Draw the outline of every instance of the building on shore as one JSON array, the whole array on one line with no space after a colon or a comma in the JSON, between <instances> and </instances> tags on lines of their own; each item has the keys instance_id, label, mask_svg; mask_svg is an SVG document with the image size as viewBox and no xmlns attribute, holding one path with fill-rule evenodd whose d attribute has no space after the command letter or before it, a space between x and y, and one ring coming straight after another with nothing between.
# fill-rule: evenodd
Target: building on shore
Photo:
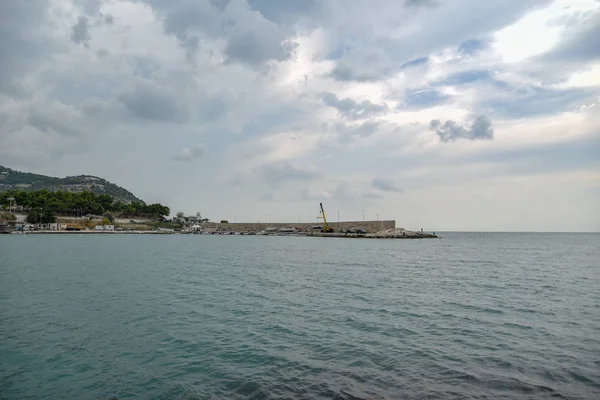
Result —
<instances>
[{"instance_id":1,"label":"building on shore","mask_svg":"<svg viewBox=\"0 0 600 400\"><path fill-rule=\"evenodd\" d=\"M95 230L100 231L113 231L115 230L115 226L113 225L97 225L96 227L95 225Z\"/></svg>"}]
</instances>

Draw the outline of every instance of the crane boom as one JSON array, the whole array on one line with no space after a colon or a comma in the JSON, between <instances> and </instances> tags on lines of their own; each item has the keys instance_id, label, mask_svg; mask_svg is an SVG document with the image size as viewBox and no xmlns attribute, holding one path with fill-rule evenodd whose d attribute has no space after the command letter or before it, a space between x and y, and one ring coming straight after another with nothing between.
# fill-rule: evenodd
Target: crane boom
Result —
<instances>
[{"instance_id":1,"label":"crane boom","mask_svg":"<svg viewBox=\"0 0 600 400\"><path fill-rule=\"evenodd\" d=\"M324 221L322 231L327 233L332 232L334 231L332 227L329 226L327 221L326 217L322 203L320 203L320 207L323 220Z\"/></svg>"}]
</instances>

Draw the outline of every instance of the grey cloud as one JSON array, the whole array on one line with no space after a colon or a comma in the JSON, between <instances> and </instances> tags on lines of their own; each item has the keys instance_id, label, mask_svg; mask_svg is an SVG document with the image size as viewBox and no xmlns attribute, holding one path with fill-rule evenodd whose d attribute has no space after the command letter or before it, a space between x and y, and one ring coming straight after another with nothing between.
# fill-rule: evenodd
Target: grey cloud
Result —
<instances>
[{"instance_id":1,"label":"grey cloud","mask_svg":"<svg viewBox=\"0 0 600 400\"><path fill-rule=\"evenodd\" d=\"M104 21L107 25L113 25L114 21L114 19L112 15L110 14L102 14Z\"/></svg>"},{"instance_id":2,"label":"grey cloud","mask_svg":"<svg viewBox=\"0 0 600 400\"><path fill-rule=\"evenodd\" d=\"M30 107L27 119L28 124L45 133L54 133L59 135L77 137L82 135L83 131L80 127L82 122L80 113L70 106L55 101L42 104L36 104Z\"/></svg>"},{"instance_id":3,"label":"grey cloud","mask_svg":"<svg viewBox=\"0 0 600 400\"><path fill-rule=\"evenodd\" d=\"M45 28L47 24L45 17L49 5L47 0L32 0L27 2L15 1L2 1L0 8L0 91L11 96L24 96L26 89L22 83L22 78L29 73L32 69L37 68L48 55L60 49L58 45L53 42L51 35L38 35L34 34L41 28Z\"/></svg>"},{"instance_id":4,"label":"grey cloud","mask_svg":"<svg viewBox=\"0 0 600 400\"><path fill-rule=\"evenodd\" d=\"M137 79L134 85L130 90L119 95L119 99L125 106L128 110L139 117L150 120L161 121L182 122L189 119L189 112L186 106L181 99L170 92L156 85L151 81L143 79Z\"/></svg>"},{"instance_id":5,"label":"grey cloud","mask_svg":"<svg viewBox=\"0 0 600 400\"><path fill-rule=\"evenodd\" d=\"M363 197L371 199L375 199L378 200L383 199L383 196L381 194L372 192L365 192L364 194L363 192Z\"/></svg>"},{"instance_id":6,"label":"grey cloud","mask_svg":"<svg viewBox=\"0 0 600 400\"><path fill-rule=\"evenodd\" d=\"M100 9L102 4L102 0L75 0L74 3L82 8L84 13L88 15L92 15L97 14Z\"/></svg>"},{"instance_id":7,"label":"grey cloud","mask_svg":"<svg viewBox=\"0 0 600 400\"><path fill-rule=\"evenodd\" d=\"M436 2L433 0L405 0L405 6L408 7L431 7L436 5Z\"/></svg>"},{"instance_id":8,"label":"grey cloud","mask_svg":"<svg viewBox=\"0 0 600 400\"><path fill-rule=\"evenodd\" d=\"M371 183L373 187L379 190L386 192L395 192L400 193L404 192L404 190L396 185L393 181L381 178L374 178Z\"/></svg>"},{"instance_id":9,"label":"grey cloud","mask_svg":"<svg viewBox=\"0 0 600 400\"><path fill-rule=\"evenodd\" d=\"M160 0L156 1L148 1L152 6L156 10L162 11L165 15L164 26L166 32L174 35L179 39L186 37L189 29L197 27L210 36L216 36L221 28L221 20L218 8L206 1L186 0L175 2L165 2Z\"/></svg>"},{"instance_id":10,"label":"grey cloud","mask_svg":"<svg viewBox=\"0 0 600 400\"><path fill-rule=\"evenodd\" d=\"M200 144L191 147L185 148L179 153L171 157L172 160L177 161L191 161L200 157L207 152L207 148L204 144Z\"/></svg>"},{"instance_id":11,"label":"grey cloud","mask_svg":"<svg viewBox=\"0 0 600 400\"><path fill-rule=\"evenodd\" d=\"M84 16L80 16L77 23L72 27L71 38L72 41L77 44L81 44L88 48L89 42L91 39L88 29L88 19Z\"/></svg>"},{"instance_id":12,"label":"grey cloud","mask_svg":"<svg viewBox=\"0 0 600 400\"><path fill-rule=\"evenodd\" d=\"M271 192L267 192L269 193L265 193L259 196L259 200L262 201L269 201L267 202L275 201L275 197L273 193Z\"/></svg>"},{"instance_id":13,"label":"grey cloud","mask_svg":"<svg viewBox=\"0 0 600 400\"><path fill-rule=\"evenodd\" d=\"M339 99L334 93L322 93L321 97L324 103L329 106L335 108L339 111L346 117L352 119L362 119L367 118L384 113L388 110L387 104L375 104L368 100L357 102L351 98Z\"/></svg>"},{"instance_id":14,"label":"grey cloud","mask_svg":"<svg viewBox=\"0 0 600 400\"><path fill-rule=\"evenodd\" d=\"M99 49L96 53L96 55L100 58L106 58L109 54L107 50L105 49Z\"/></svg>"},{"instance_id":15,"label":"grey cloud","mask_svg":"<svg viewBox=\"0 0 600 400\"><path fill-rule=\"evenodd\" d=\"M175 36L188 53L188 58L192 59L198 48L198 35L203 34L211 38L220 38L226 41L224 52L228 63L238 62L246 64L254 68L258 68L266 62L273 60L280 61L288 59L293 56L298 44L289 40L288 35L292 36L293 32L264 18L260 13L251 9L245 1L209 1L183 0L176 2L164 2L156 0L146 0L154 9L164 14L164 28L166 32Z\"/></svg>"},{"instance_id":16,"label":"grey cloud","mask_svg":"<svg viewBox=\"0 0 600 400\"><path fill-rule=\"evenodd\" d=\"M221 11L223 11L228 4L229 4L230 0L209 0L212 5Z\"/></svg>"},{"instance_id":17,"label":"grey cloud","mask_svg":"<svg viewBox=\"0 0 600 400\"><path fill-rule=\"evenodd\" d=\"M181 46L186 50L186 59L190 62L194 63L196 55L200 47L200 41L198 37L194 36L185 36L180 41Z\"/></svg>"},{"instance_id":18,"label":"grey cloud","mask_svg":"<svg viewBox=\"0 0 600 400\"><path fill-rule=\"evenodd\" d=\"M255 10L259 11L265 18L277 23L288 23L296 21L299 18L308 14L320 5L321 0L279 0L275 1L269 0L247 0L248 4Z\"/></svg>"},{"instance_id":19,"label":"grey cloud","mask_svg":"<svg viewBox=\"0 0 600 400\"><path fill-rule=\"evenodd\" d=\"M447 142L454 141L458 139L479 140L493 140L494 136L494 131L491 127L491 122L488 117L481 115L476 117L470 128L466 128L456 123L455 121L449 120L443 124L438 120L432 120L429 126L429 129L437 134L442 142Z\"/></svg>"},{"instance_id":20,"label":"grey cloud","mask_svg":"<svg viewBox=\"0 0 600 400\"><path fill-rule=\"evenodd\" d=\"M578 19L573 22L572 25L565 35L565 39L554 49L549 51L546 55L542 56L542 60L551 61L570 62L576 62L596 60L600 59L600 21L600 14L596 14L582 21Z\"/></svg>"},{"instance_id":21,"label":"grey cloud","mask_svg":"<svg viewBox=\"0 0 600 400\"><path fill-rule=\"evenodd\" d=\"M362 199L366 198L371 199L381 199L384 197L380 194L375 192L362 190L357 189L350 184L346 182L340 182L336 187L333 193L333 198L337 199L345 202L358 204L358 203L363 201Z\"/></svg>"},{"instance_id":22,"label":"grey cloud","mask_svg":"<svg viewBox=\"0 0 600 400\"><path fill-rule=\"evenodd\" d=\"M181 46L186 50L186 54L188 61L193 61L199 48L199 38L195 35L191 33L196 27L206 34L211 37L216 37L221 29L221 21L217 7L205 1L186 0L177 2L158 2L152 6L157 10L161 10L165 13L164 25L164 29L166 33L174 35L179 41Z\"/></svg>"},{"instance_id":23,"label":"grey cloud","mask_svg":"<svg viewBox=\"0 0 600 400\"><path fill-rule=\"evenodd\" d=\"M310 181L319 178L322 174L317 172L308 170L293 166L288 162L278 162L261 167L258 172L268 183L277 188L282 182L289 181Z\"/></svg>"},{"instance_id":24,"label":"grey cloud","mask_svg":"<svg viewBox=\"0 0 600 400\"><path fill-rule=\"evenodd\" d=\"M200 118L201 122L212 122L218 120L224 116L235 106L237 99L233 94L226 92L220 93L212 93L206 94L204 98L199 103L197 116Z\"/></svg>"},{"instance_id":25,"label":"grey cloud","mask_svg":"<svg viewBox=\"0 0 600 400\"><path fill-rule=\"evenodd\" d=\"M260 66L263 62L271 60L282 61L289 59L295 53L298 43L291 41L282 41L282 37L275 32L266 31L249 31L236 33L230 37L225 48L225 53L229 62L236 61L246 63L254 67Z\"/></svg>"},{"instance_id":26,"label":"grey cloud","mask_svg":"<svg viewBox=\"0 0 600 400\"><path fill-rule=\"evenodd\" d=\"M332 195L328 193L315 194L307 189L301 189L297 198L293 196L290 196L290 200L294 201L299 199L303 201L308 201L316 203L319 202L332 198Z\"/></svg>"},{"instance_id":27,"label":"grey cloud","mask_svg":"<svg viewBox=\"0 0 600 400\"><path fill-rule=\"evenodd\" d=\"M365 45L357 48L353 48L346 52L336 65L330 75L335 79L339 81L355 81L362 82L375 81L391 75L395 70L392 66L393 62L390 56L377 44L369 44L365 43Z\"/></svg>"},{"instance_id":28,"label":"grey cloud","mask_svg":"<svg viewBox=\"0 0 600 400\"><path fill-rule=\"evenodd\" d=\"M368 121L358 125L352 124L347 125L342 123L338 123L334 125L335 130L339 137L342 142L347 142L353 139L361 137L366 137L370 136L376 132L380 127L380 123L376 121Z\"/></svg>"}]
</instances>

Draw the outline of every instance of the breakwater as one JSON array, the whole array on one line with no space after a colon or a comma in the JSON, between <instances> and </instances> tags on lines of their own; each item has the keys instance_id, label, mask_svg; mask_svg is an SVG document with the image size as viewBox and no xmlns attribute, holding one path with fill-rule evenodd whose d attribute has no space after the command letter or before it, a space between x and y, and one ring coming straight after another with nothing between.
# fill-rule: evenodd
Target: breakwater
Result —
<instances>
[{"instance_id":1,"label":"breakwater","mask_svg":"<svg viewBox=\"0 0 600 400\"><path fill-rule=\"evenodd\" d=\"M299 232L309 232L313 231L313 226L322 225L322 222L300 223L265 223L258 222L254 223L202 223L202 229L207 231L234 232L258 232L272 228L279 230L288 228L295 229ZM353 221L329 222L329 224L336 232L340 232L345 229L362 229L368 233L373 233L396 228L396 220L381 220L379 221Z\"/></svg>"}]
</instances>

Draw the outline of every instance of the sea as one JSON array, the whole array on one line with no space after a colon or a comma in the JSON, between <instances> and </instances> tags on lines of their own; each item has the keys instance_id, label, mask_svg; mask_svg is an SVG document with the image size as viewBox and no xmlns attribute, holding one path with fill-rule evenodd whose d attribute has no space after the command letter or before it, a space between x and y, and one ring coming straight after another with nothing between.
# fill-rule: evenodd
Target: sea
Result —
<instances>
[{"instance_id":1,"label":"sea","mask_svg":"<svg viewBox=\"0 0 600 400\"><path fill-rule=\"evenodd\" d=\"M600 399L600 234L534 233L439 233L441 239L415 240L381 240L297 237L174 235L0 235L0 399L355 399Z\"/></svg>"}]
</instances>

